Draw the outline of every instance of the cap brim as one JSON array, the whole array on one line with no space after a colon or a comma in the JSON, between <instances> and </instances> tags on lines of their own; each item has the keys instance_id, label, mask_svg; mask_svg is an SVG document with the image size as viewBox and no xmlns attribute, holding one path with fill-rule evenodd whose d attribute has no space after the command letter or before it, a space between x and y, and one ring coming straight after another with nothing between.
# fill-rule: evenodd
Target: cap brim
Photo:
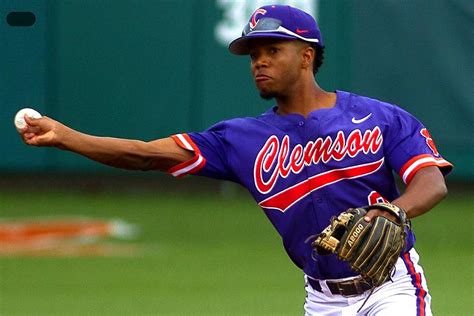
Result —
<instances>
[{"instance_id":1,"label":"cap brim","mask_svg":"<svg viewBox=\"0 0 474 316\"><path fill-rule=\"evenodd\" d=\"M290 35L279 33L265 33L261 32L263 33L258 33L250 34L241 37L234 40L230 43L228 48L230 52L236 55L248 55L250 47L249 46L249 41L256 38L278 38L282 39L293 40L298 39L295 37Z\"/></svg>"}]
</instances>

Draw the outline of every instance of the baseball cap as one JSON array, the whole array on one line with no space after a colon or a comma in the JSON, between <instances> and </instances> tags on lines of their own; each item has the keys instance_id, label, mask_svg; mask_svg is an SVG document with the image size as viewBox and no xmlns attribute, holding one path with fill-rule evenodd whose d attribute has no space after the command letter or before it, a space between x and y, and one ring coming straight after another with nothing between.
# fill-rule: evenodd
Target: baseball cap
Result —
<instances>
[{"instance_id":1,"label":"baseball cap","mask_svg":"<svg viewBox=\"0 0 474 316\"><path fill-rule=\"evenodd\" d=\"M255 38L277 38L294 40L295 39L313 43L323 48L323 42L320 30L314 18L309 14L297 8L285 5L268 5L261 7L254 11L242 32L242 36L236 39L229 44L229 51L234 54L239 55L245 55L249 54L249 40Z\"/></svg>"}]
</instances>

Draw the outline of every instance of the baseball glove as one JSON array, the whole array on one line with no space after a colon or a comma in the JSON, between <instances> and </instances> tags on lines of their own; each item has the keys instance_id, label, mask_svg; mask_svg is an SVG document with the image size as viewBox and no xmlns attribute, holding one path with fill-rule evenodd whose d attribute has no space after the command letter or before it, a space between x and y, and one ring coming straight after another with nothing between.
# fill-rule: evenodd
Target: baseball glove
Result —
<instances>
[{"instance_id":1,"label":"baseball glove","mask_svg":"<svg viewBox=\"0 0 474 316\"><path fill-rule=\"evenodd\" d=\"M404 210L394 205L387 203L378 203L373 205L357 208L352 208L331 219L330 225L317 235L311 245L318 255L327 255L336 253L339 258L349 263L350 267L357 272L374 288L388 280L397 260L404 248L406 235L405 227L411 227ZM364 217L370 209L379 209L387 211L396 217L396 222L381 216L374 217L371 222L365 222Z\"/></svg>"}]
</instances>

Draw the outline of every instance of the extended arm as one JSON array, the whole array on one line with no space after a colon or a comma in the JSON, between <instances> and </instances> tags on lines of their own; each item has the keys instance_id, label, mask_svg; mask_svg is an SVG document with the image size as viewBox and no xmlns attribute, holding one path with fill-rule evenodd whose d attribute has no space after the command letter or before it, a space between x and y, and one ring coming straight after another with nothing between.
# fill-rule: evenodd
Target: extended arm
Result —
<instances>
[{"instance_id":1,"label":"extended arm","mask_svg":"<svg viewBox=\"0 0 474 316\"><path fill-rule=\"evenodd\" d=\"M25 119L29 126L23 130L21 135L26 144L37 146L46 146L55 147L77 153L100 163L119 168L137 170L158 170L165 171L178 164L187 161L193 157L193 153L181 148L170 138L165 138L147 142L142 141L107 137L101 137L84 134L66 126L50 118L46 117L38 119L31 119L25 116Z\"/></svg>"}]
</instances>

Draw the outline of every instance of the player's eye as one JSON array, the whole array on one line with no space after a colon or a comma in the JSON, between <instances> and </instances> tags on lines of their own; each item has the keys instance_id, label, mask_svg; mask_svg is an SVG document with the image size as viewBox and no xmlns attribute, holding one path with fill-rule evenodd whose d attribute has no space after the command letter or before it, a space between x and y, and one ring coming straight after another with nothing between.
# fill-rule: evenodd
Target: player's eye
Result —
<instances>
[{"instance_id":1,"label":"player's eye","mask_svg":"<svg viewBox=\"0 0 474 316\"><path fill-rule=\"evenodd\" d=\"M249 56L252 61L258 58L258 50L257 50L253 48L254 49L250 49L249 54Z\"/></svg>"},{"instance_id":2,"label":"player's eye","mask_svg":"<svg viewBox=\"0 0 474 316\"><path fill-rule=\"evenodd\" d=\"M276 47L273 46L269 48L269 52L272 54L276 54L279 50L279 49L280 48Z\"/></svg>"}]
</instances>

